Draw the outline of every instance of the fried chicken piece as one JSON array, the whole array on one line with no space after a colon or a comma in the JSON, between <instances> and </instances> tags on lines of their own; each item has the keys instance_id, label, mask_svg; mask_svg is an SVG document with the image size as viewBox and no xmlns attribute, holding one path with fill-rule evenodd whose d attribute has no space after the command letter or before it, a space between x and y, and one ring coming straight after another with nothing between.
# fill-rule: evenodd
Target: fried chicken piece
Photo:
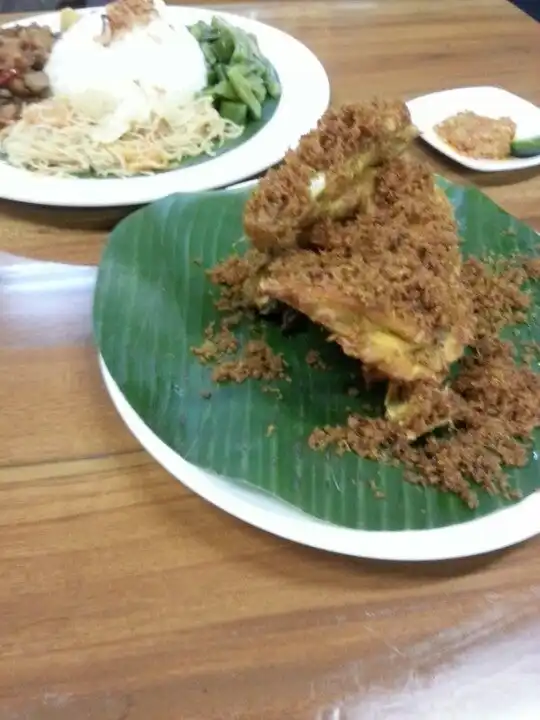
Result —
<instances>
[{"instance_id":1,"label":"fried chicken piece","mask_svg":"<svg viewBox=\"0 0 540 720\"><path fill-rule=\"evenodd\" d=\"M274 300L294 308L325 328L346 353L387 376L402 381L443 378L450 364L460 357L472 333L471 299L460 278L461 261L455 224L448 201L437 190L431 174L420 162L398 157L380 166L374 177L371 211L341 222L326 218L313 227L305 243L312 247L283 251L276 259L269 255L268 265L259 265L256 284L251 277L246 290L251 293L252 304L260 308Z\"/></svg>"},{"instance_id":2,"label":"fried chicken piece","mask_svg":"<svg viewBox=\"0 0 540 720\"><path fill-rule=\"evenodd\" d=\"M298 150L288 156L283 166L267 175L246 205L244 225L253 246L242 266L241 294L244 303L262 311L277 304L294 309L325 328L346 354L359 360L369 376L388 379L387 414L405 427L411 438L451 421L460 408L455 395L441 386L452 363L461 357L475 330L471 295L461 277L462 260L453 209L426 166L403 153L414 133L405 104L374 101L364 105L346 105L341 111L327 113L316 130L301 141Z\"/></svg>"},{"instance_id":3,"label":"fried chicken piece","mask_svg":"<svg viewBox=\"0 0 540 720\"><path fill-rule=\"evenodd\" d=\"M255 247L263 251L279 251L302 243L302 234L319 219L325 217L336 219L348 217L356 212L369 210L375 175L375 166L402 153L417 134L407 108L402 102L374 100L370 103L345 105L337 111L329 109L318 123L317 129L302 138L296 151L288 153L283 164L267 173L246 206L244 217L245 231Z\"/></svg>"},{"instance_id":4,"label":"fried chicken piece","mask_svg":"<svg viewBox=\"0 0 540 720\"><path fill-rule=\"evenodd\" d=\"M469 338L467 320L460 315L466 296L456 273L446 281L430 272L421 263L410 260L407 265L402 265L398 257L369 263L359 254L347 257L335 251L317 254L310 251L300 251L275 260L259 282L258 306L272 299L293 307L327 329L331 339L337 342L347 354L384 373L387 377L410 381L421 378L436 379L444 377L450 364L461 356L464 345ZM450 299L456 304L452 309Z\"/></svg>"}]
</instances>

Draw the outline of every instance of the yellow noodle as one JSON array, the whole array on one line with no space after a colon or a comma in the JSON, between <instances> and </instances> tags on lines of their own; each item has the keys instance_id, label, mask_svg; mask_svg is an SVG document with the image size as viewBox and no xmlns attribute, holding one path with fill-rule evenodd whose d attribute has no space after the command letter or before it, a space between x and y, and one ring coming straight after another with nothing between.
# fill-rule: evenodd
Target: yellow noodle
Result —
<instances>
[{"instance_id":1,"label":"yellow noodle","mask_svg":"<svg viewBox=\"0 0 540 720\"><path fill-rule=\"evenodd\" d=\"M184 159L196 157L203 154L212 155L224 141L238 137L244 129L221 117L213 107L211 98L203 97L177 108L169 109L162 114L153 113L148 122L133 127L119 139L109 143L100 142L94 135L99 123L103 118L103 108L82 111L81 103L75 108L68 98L54 98L26 108L21 119L0 133L1 150L10 164L48 175L63 176L75 174L125 177L140 174L149 174L176 166Z\"/></svg>"}]
</instances>

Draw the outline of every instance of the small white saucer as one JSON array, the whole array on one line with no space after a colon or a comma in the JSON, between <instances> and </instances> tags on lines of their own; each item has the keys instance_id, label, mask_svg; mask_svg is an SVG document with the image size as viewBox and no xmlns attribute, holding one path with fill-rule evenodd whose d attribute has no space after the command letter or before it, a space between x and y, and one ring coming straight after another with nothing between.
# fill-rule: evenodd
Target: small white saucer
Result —
<instances>
[{"instance_id":1,"label":"small white saucer","mask_svg":"<svg viewBox=\"0 0 540 720\"><path fill-rule=\"evenodd\" d=\"M483 172L508 171L540 166L540 155L528 158L510 158L502 160L484 160L471 158L458 153L435 133L434 127L445 119L460 112L469 111L492 118L509 117L517 124L516 138L522 139L530 137L540 136L540 109L531 103L501 88L493 87L468 87L437 92L416 98L407 103L413 122L419 130L422 138L440 152L457 162L471 169Z\"/></svg>"}]
</instances>

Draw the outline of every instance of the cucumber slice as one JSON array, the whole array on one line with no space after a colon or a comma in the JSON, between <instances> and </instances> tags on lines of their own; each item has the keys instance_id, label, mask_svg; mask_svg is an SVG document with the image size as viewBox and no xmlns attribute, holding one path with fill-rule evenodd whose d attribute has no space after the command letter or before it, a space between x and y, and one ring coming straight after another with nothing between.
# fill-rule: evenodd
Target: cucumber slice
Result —
<instances>
[{"instance_id":1,"label":"cucumber slice","mask_svg":"<svg viewBox=\"0 0 540 720\"><path fill-rule=\"evenodd\" d=\"M526 158L540 155L540 135L535 137L518 140L514 140L511 144L511 154L516 157Z\"/></svg>"}]
</instances>

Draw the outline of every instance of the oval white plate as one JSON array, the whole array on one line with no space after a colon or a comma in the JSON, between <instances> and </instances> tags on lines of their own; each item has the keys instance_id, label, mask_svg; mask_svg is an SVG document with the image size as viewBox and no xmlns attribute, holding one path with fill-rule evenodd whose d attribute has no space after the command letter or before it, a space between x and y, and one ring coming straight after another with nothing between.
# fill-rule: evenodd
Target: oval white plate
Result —
<instances>
[{"instance_id":1,"label":"oval white plate","mask_svg":"<svg viewBox=\"0 0 540 720\"><path fill-rule=\"evenodd\" d=\"M470 522L432 530L388 532L376 532L343 528L314 518L269 495L206 471L188 462L159 439L129 404L100 357L100 366L106 387L117 410L129 429L147 451L170 473L192 491L219 508L245 522L275 535L307 546L347 555L384 560L411 561L439 560L478 555L513 545L540 533L540 493L533 494L525 500L506 509Z\"/></svg>"},{"instance_id":2,"label":"oval white plate","mask_svg":"<svg viewBox=\"0 0 540 720\"><path fill-rule=\"evenodd\" d=\"M407 103L413 122L419 130L422 138L440 152L464 166L477 171L486 172L510 171L540 166L540 155L528 158L511 158L500 160L479 159L468 157L459 153L440 138L434 130L435 126L447 118L460 112L471 111L490 118L508 116L517 124L516 137L521 139L540 135L540 109L531 103L501 88L495 87L468 87L442 91L415 98Z\"/></svg>"},{"instance_id":3,"label":"oval white plate","mask_svg":"<svg viewBox=\"0 0 540 720\"><path fill-rule=\"evenodd\" d=\"M125 179L54 178L15 168L0 161L0 196L6 199L52 206L77 207L102 207L143 204L176 192L194 192L226 186L257 174L278 162L289 148L295 145L301 136L312 129L329 104L330 90L327 74L319 61L311 51L298 41L280 30L240 16L191 7L179 7L170 6L169 10L184 24L192 24L200 20L208 22L215 15L219 15L230 23L256 35L262 51L274 65L282 84L282 95L273 117L260 131L245 143L219 156L194 166L155 175ZM50 13L10 23L3 27L36 22L59 31L59 13ZM91 8L80 12L102 12L101 8Z\"/></svg>"}]
</instances>

